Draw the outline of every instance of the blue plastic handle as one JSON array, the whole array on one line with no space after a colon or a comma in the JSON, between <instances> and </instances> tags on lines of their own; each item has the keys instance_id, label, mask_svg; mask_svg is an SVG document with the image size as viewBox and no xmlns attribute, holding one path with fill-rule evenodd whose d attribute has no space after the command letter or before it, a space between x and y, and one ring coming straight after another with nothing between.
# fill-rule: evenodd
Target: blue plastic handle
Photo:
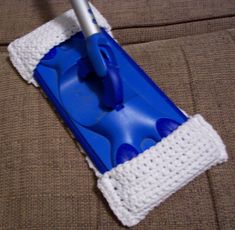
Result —
<instances>
[{"instance_id":1,"label":"blue plastic handle","mask_svg":"<svg viewBox=\"0 0 235 230\"><path fill-rule=\"evenodd\" d=\"M101 33L97 33L87 38L86 41L88 55L97 75L102 78L104 90L104 94L103 101L104 105L112 109L118 109L122 108L123 98L123 87L122 82L120 78L119 70L113 50L111 45L105 36Z\"/></svg>"}]
</instances>

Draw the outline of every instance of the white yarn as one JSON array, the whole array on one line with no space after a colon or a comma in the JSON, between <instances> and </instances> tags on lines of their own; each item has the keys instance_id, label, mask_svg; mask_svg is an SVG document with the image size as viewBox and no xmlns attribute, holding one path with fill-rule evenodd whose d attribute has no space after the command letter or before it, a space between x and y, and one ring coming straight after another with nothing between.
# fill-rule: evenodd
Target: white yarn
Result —
<instances>
[{"instance_id":1,"label":"white yarn","mask_svg":"<svg viewBox=\"0 0 235 230\"><path fill-rule=\"evenodd\" d=\"M33 83L36 87L38 83L34 80L33 76L34 70L39 62L50 49L68 39L73 35L81 30L80 26L75 15L73 10L69 10L60 16L39 27L32 32L19 39L17 39L8 46L8 49L11 61L22 77L24 79L29 83ZM111 27L106 20L100 13L97 9L90 4L99 25L104 28L109 32L111 31Z\"/></svg>"},{"instance_id":2,"label":"white yarn","mask_svg":"<svg viewBox=\"0 0 235 230\"><path fill-rule=\"evenodd\" d=\"M145 217L153 208L157 206L167 198L188 183L197 176L216 164L226 161L228 157L223 143L216 131L199 115L195 115L166 138L137 157L116 167L99 178L98 182L98 186L108 202L112 210L123 224L129 227L135 225Z\"/></svg>"},{"instance_id":3,"label":"white yarn","mask_svg":"<svg viewBox=\"0 0 235 230\"><path fill-rule=\"evenodd\" d=\"M98 186L107 200L112 210L123 224L127 226L133 226L143 219L148 213L151 210L162 202L168 197L189 182L194 178L208 169L212 166L226 161L228 157L223 143L219 136L216 132L199 114L190 119L171 134L160 142L135 158L121 165L102 175L97 170L91 161L88 158L88 164L95 172L98 179ZM38 28L29 34L11 43L8 48L10 55L10 59L23 78L29 83L37 84L33 77L34 70L41 59L50 49L68 39L81 29L72 10L71 10L53 20ZM107 22L99 12L93 6L92 9L100 26L104 27L111 34L111 28Z\"/></svg>"}]
</instances>

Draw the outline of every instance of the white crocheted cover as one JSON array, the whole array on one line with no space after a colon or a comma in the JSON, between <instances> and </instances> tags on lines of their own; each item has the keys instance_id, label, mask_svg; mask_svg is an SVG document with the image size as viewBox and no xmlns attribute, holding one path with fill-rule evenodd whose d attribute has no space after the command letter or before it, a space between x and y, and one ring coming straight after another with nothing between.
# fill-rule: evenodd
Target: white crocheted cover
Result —
<instances>
[{"instance_id":1,"label":"white crocheted cover","mask_svg":"<svg viewBox=\"0 0 235 230\"><path fill-rule=\"evenodd\" d=\"M209 123L208 123L199 115L195 115L166 138L137 157L117 167L101 176L98 181L98 186L104 195L113 211L125 226L134 226L145 217L151 209L157 206L167 198L188 183L197 176L216 164L226 161L228 157L223 143L219 136Z\"/></svg>"},{"instance_id":2,"label":"white crocheted cover","mask_svg":"<svg viewBox=\"0 0 235 230\"><path fill-rule=\"evenodd\" d=\"M157 206L173 193L189 182L194 178L217 163L221 163L227 160L227 155L224 144L216 132L199 114L190 119L171 134L159 143L135 158L111 170L103 175L99 173L93 165L91 161L88 161L90 167L94 169L98 178L98 186L104 195L113 211L124 225L128 226L132 226L136 224L145 217L150 210ZM10 55L10 59L23 78L29 83L37 84L33 77L34 70L42 57L53 47L68 39L80 29L75 16L72 10L71 10L40 27L31 33L11 43L8 48ZM99 24L110 32L111 29L107 22L96 9L92 7L97 20Z\"/></svg>"},{"instance_id":3,"label":"white crocheted cover","mask_svg":"<svg viewBox=\"0 0 235 230\"><path fill-rule=\"evenodd\" d=\"M73 35L81 30L80 26L75 15L73 10L69 10L60 16L52 20L36 29L32 32L19 39L17 39L8 46L8 49L11 61L22 77L24 79L29 83L33 83L36 87L38 83L34 80L33 75L34 70L44 55L52 48L68 39ZM104 28L109 32L111 31L111 27L106 20L100 13L97 9L90 4L99 25Z\"/></svg>"}]
</instances>

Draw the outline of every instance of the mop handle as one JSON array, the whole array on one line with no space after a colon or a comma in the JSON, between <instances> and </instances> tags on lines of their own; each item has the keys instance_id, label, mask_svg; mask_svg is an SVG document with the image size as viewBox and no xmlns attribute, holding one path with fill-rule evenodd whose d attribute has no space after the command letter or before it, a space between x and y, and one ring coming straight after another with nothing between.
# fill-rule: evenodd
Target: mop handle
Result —
<instances>
[{"instance_id":1,"label":"mop handle","mask_svg":"<svg viewBox=\"0 0 235 230\"><path fill-rule=\"evenodd\" d=\"M71 3L76 15L80 25L83 33L86 38L90 37L90 36L101 32L101 31L96 21L93 13L89 5L87 0L70 0Z\"/></svg>"},{"instance_id":2,"label":"mop handle","mask_svg":"<svg viewBox=\"0 0 235 230\"><path fill-rule=\"evenodd\" d=\"M103 33L97 23L90 7L87 0L70 0L80 25L83 33L86 39L86 44L87 54L89 59L92 64L96 74L98 77L102 78L103 89L104 91L103 100L103 104L109 108L120 110L122 108L123 98L123 88L122 83L119 72L119 68L117 62L112 46L109 40L108 36Z\"/></svg>"}]
</instances>

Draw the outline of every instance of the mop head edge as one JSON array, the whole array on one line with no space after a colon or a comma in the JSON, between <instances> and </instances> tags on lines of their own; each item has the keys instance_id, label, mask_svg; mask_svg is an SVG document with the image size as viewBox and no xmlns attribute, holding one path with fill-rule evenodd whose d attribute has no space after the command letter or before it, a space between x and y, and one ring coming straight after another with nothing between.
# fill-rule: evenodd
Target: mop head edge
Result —
<instances>
[{"instance_id":1,"label":"mop head edge","mask_svg":"<svg viewBox=\"0 0 235 230\"><path fill-rule=\"evenodd\" d=\"M98 181L98 186L115 214L123 225L130 227L137 224L155 207L159 205L171 195L198 176L215 165L227 161L228 157L225 146L217 133L209 123L200 115L195 115L179 127L172 133L154 146L139 155L131 160L120 165L101 176Z\"/></svg>"},{"instance_id":2,"label":"mop head edge","mask_svg":"<svg viewBox=\"0 0 235 230\"><path fill-rule=\"evenodd\" d=\"M33 76L34 75L34 71L37 66L42 58L54 47L65 41L75 34L81 31L81 28L74 13L73 9L67 11L61 15L50 21L42 25L31 32L22 37L17 39L9 44L8 49L10 59L13 65L17 70L20 74L23 79L37 87L38 85ZM100 27L104 28L112 37L111 28L107 21L95 7L90 3L91 8L95 16Z\"/></svg>"}]
</instances>

